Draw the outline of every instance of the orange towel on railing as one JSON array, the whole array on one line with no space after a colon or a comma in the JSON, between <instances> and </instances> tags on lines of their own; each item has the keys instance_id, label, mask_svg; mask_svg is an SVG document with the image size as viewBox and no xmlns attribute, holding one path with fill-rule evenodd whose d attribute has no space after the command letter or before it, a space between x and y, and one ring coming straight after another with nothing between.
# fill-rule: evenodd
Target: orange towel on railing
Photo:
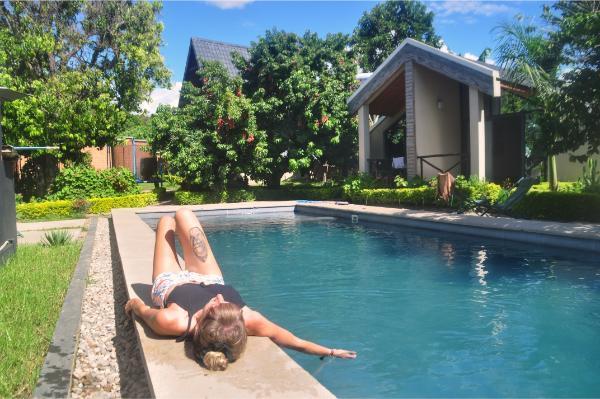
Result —
<instances>
[{"instance_id":1,"label":"orange towel on railing","mask_svg":"<svg viewBox=\"0 0 600 399\"><path fill-rule=\"evenodd\" d=\"M442 198L444 201L448 202L452 193L453 188L455 179L453 175L450 172L438 173L438 196Z\"/></svg>"}]
</instances>

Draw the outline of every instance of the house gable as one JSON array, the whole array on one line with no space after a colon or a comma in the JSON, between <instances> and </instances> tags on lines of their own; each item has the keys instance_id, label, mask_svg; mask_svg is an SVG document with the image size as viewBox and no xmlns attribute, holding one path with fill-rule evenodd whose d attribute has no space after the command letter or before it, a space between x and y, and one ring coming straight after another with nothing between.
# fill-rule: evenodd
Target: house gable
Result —
<instances>
[{"instance_id":1,"label":"house gable","mask_svg":"<svg viewBox=\"0 0 600 399\"><path fill-rule=\"evenodd\" d=\"M240 73L235 66L233 60L232 53L236 52L246 59L249 57L248 47L199 38L191 38L183 81L188 81L196 84L196 71L201 68L203 61L217 61L221 63L231 75L237 75Z\"/></svg>"},{"instance_id":2,"label":"house gable","mask_svg":"<svg viewBox=\"0 0 600 399\"><path fill-rule=\"evenodd\" d=\"M491 96L496 97L500 95L499 71L495 69L463 58L455 55L443 52L413 39L405 39L399 47L380 65L369 79L354 92L347 102L350 112L355 114L360 106L370 101L387 86L387 84L403 70L406 63L410 61L428 68L464 84L470 86L475 87L480 91Z\"/></svg>"}]
</instances>

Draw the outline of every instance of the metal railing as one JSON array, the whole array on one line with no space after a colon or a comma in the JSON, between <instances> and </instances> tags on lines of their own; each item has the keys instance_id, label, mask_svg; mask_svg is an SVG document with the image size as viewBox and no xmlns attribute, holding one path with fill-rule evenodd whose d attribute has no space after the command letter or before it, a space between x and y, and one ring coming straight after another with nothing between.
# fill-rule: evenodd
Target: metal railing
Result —
<instances>
[{"instance_id":1,"label":"metal railing","mask_svg":"<svg viewBox=\"0 0 600 399\"><path fill-rule=\"evenodd\" d=\"M461 164L464 161L468 159L468 154L458 153L453 153L449 154L436 154L421 156L416 157L420 162L420 167L421 177L423 180L424 176L423 171L424 163L441 173L445 173L450 171ZM449 156L456 156L460 158L457 162L450 167L444 170L435 165L427 160L430 158L451 157Z\"/></svg>"}]
</instances>

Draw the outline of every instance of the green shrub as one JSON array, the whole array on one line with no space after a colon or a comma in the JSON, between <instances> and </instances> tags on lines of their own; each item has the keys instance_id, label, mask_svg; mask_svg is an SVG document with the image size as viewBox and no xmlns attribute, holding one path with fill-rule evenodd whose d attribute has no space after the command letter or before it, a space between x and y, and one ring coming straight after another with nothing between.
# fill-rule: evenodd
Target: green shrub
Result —
<instances>
[{"instance_id":1,"label":"green shrub","mask_svg":"<svg viewBox=\"0 0 600 399\"><path fill-rule=\"evenodd\" d=\"M501 186L494 183L490 183L480 180L476 177L471 177L468 179L460 175L455 179L455 187L454 189L456 196L462 197L474 200L486 198L492 203L496 202L502 190Z\"/></svg>"},{"instance_id":2,"label":"green shrub","mask_svg":"<svg viewBox=\"0 0 600 399\"><path fill-rule=\"evenodd\" d=\"M181 205L198 205L214 203L219 203L224 202L223 198L226 192L199 192L181 191L177 191L174 196L175 198L175 203Z\"/></svg>"},{"instance_id":3,"label":"green shrub","mask_svg":"<svg viewBox=\"0 0 600 399\"><path fill-rule=\"evenodd\" d=\"M294 186L292 187L282 187L278 189L274 189L263 187L255 187L251 189L252 192L255 196L256 200L263 201L303 200L331 200L342 199L344 196L342 186L323 186L319 187L303 186Z\"/></svg>"},{"instance_id":4,"label":"green shrub","mask_svg":"<svg viewBox=\"0 0 600 399\"><path fill-rule=\"evenodd\" d=\"M575 221L600 222L600 195L596 194L585 193L540 191L530 191L521 202L516 205L512 213L513 216L538 219L546 219L562 221Z\"/></svg>"},{"instance_id":5,"label":"green shrub","mask_svg":"<svg viewBox=\"0 0 600 399\"><path fill-rule=\"evenodd\" d=\"M107 198L94 198L89 200L90 204L89 212L93 214L107 213L116 208L138 208L158 204L157 194L153 193L145 193L141 194L124 196Z\"/></svg>"},{"instance_id":6,"label":"green shrub","mask_svg":"<svg viewBox=\"0 0 600 399\"><path fill-rule=\"evenodd\" d=\"M386 186L385 182L381 180L378 180L366 173L358 173L360 174L350 176L344 180L343 185L343 191L345 196L351 195L351 193L364 189L385 188Z\"/></svg>"},{"instance_id":7,"label":"green shrub","mask_svg":"<svg viewBox=\"0 0 600 399\"><path fill-rule=\"evenodd\" d=\"M124 193L125 194L138 194L140 191L134 176L130 170L122 167L117 168L111 168L99 171L97 172L100 179L107 182L114 192L116 194Z\"/></svg>"},{"instance_id":8,"label":"green shrub","mask_svg":"<svg viewBox=\"0 0 600 399\"><path fill-rule=\"evenodd\" d=\"M578 182L569 182L559 181L559 187L558 192L563 192L582 193L582 185ZM531 192L535 191L540 192L547 192L551 191L550 187L548 182L543 182L532 186L530 190Z\"/></svg>"},{"instance_id":9,"label":"green shrub","mask_svg":"<svg viewBox=\"0 0 600 399\"><path fill-rule=\"evenodd\" d=\"M399 175L397 176L395 176L394 181L396 188L406 188L409 186L409 182L403 177Z\"/></svg>"},{"instance_id":10,"label":"green shrub","mask_svg":"<svg viewBox=\"0 0 600 399\"><path fill-rule=\"evenodd\" d=\"M128 169L122 168L114 168L98 171L90 167L82 166L74 166L63 169L56 177L51 188L51 194L45 198L52 200L59 200L85 198L101 198L114 197L120 195L125 195L138 194L139 190L134 177Z\"/></svg>"},{"instance_id":11,"label":"green shrub","mask_svg":"<svg viewBox=\"0 0 600 399\"><path fill-rule=\"evenodd\" d=\"M407 205L422 206L429 206L438 205L436 198L436 189L428 186L422 186L424 187L397 189L365 189L352 192L347 198L354 203L359 203L369 205L395 205L399 206L403 204Z\"/></svg>"},{"instance_id":12,"label":"green shrub","mask_svg":"<svg viewBox=\"0 0 600 399\"><path fill-rule=\"evenodd\" d=\"M209 192L201 192L179 191L175 192L175 202L180 205L195 205L219 203L234 202L247 202L256 200L254 194L248 190L230 190L232 191Z\"/></svg>"},{"instance_id":13,"label":"green shrub","mask_svg":"<svg viewBox=\"0 0 600 399\"><path fill-rule=\"evenodd\" d=\"M263 201L306 200L331 200L343 198L342 187L336 186L310 187L312 186L283 186L276 189L261 187L253 187L248 189L217 192L201 192L179 191L175 192L175 202L180 205L196 205L227 202L232 203L236 202Z\"/></svg>"},{"instance_id":14,"label":"green shrub","mask_svg":"<svg viewBox=\"0 0 600 399\"><path fill-rule=\"evenodd\" d=\"M581 187L583 192L590 193L600 194L600 172L598 169L598 161L593 159L588 159L586 166L583 167L583 176L578 182Z\"/></svg>"},{"instance_id":15,"label":"green shrub","mask_svg":"<svg viewBox=\"0 0 600 399\"><path fill-rule=\"evenodd\" d=\"M494 204L502 194L503 190L499 185L492 183L488 183L481 181L476 178L467 179L459 175L456 180L455 192L449 204L447 204L437 197L437 179L435 178L426 181L419 179L414 179L406 184L410 188L386 189L353 189L345 184L344 189L344 196L351 202L372 205L393 205L400 206L403 204L417 206L439 206L457 208L464 208L465 204L485 197ZM398 182L404 184L403 180Z\"/></svg>"},{"instance_id":16,"label":"green shrub","mask_svg":"<svg viewBox=\"0 0 600 399\"><path fill-rule=\"evenodd\" d=\"M168 174L164 174L166 175L162 175L162 181L166 184L173 186L180 185L182 184L184 179L181 177L176 175Z\"/></svg>"},{"instance_id":17,"label":"green shrub","mask_svg":"<svg viewBox=\"0 0 600 399\"><path fill-rule=\"evenodd\" d=\"M17 218L21 220L53 219L57 219L75 217L76 214L73 208L73 201L65 200L60 200L56 201L52 201L33 203L26 203L17 205L16 209L17 211Z\"/></svg>"},{"instance_id":18,"label":"green shrub","mask_svg":"<svg viewBox=\"0 0 600 399\"><path fill-rule=\"evenodd\" d=\"M57 219L80 217L85 215L85 210L92 214L107 213L116 208L133 208L149 206L158 203L157 195L154 193L141 194L108 198L94 198L87 200L63 200L21 204L17 205L17 219L22 220Z\"/></svg>"}]
</instances>

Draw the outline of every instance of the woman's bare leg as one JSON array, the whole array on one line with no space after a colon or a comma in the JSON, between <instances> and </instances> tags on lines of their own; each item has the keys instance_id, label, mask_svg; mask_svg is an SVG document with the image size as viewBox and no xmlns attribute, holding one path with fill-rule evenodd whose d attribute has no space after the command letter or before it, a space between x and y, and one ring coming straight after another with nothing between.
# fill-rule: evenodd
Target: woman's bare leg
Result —
<instances>
[{"instance_id":1,"label":"woman's bare leg","mask_svg":"<svg viewBox=\"0 0 600 399\"><path fill-rule=\"evenodd\" d=\"M175 221L176 219L176 231L183 248L186 269L190 271L205 274L222 276L222 273L211 249L202 227L193 212L188 209L181 209L176 212Z\"/></svg>"},{"instance_id":2,"label":"woman's bare leg","mask_svg":"<svg viewBox=\"0 0 600 399\"><path fill-rule=\"evenodd\" d=\"M175 246L175 228L176 226L175 219L169 216L163 216L159 221L157 226L153 265L152 281L154 281L158 275L164 272L179 272L181 269L177 258Z\"/></svg>"}]
</instances>

